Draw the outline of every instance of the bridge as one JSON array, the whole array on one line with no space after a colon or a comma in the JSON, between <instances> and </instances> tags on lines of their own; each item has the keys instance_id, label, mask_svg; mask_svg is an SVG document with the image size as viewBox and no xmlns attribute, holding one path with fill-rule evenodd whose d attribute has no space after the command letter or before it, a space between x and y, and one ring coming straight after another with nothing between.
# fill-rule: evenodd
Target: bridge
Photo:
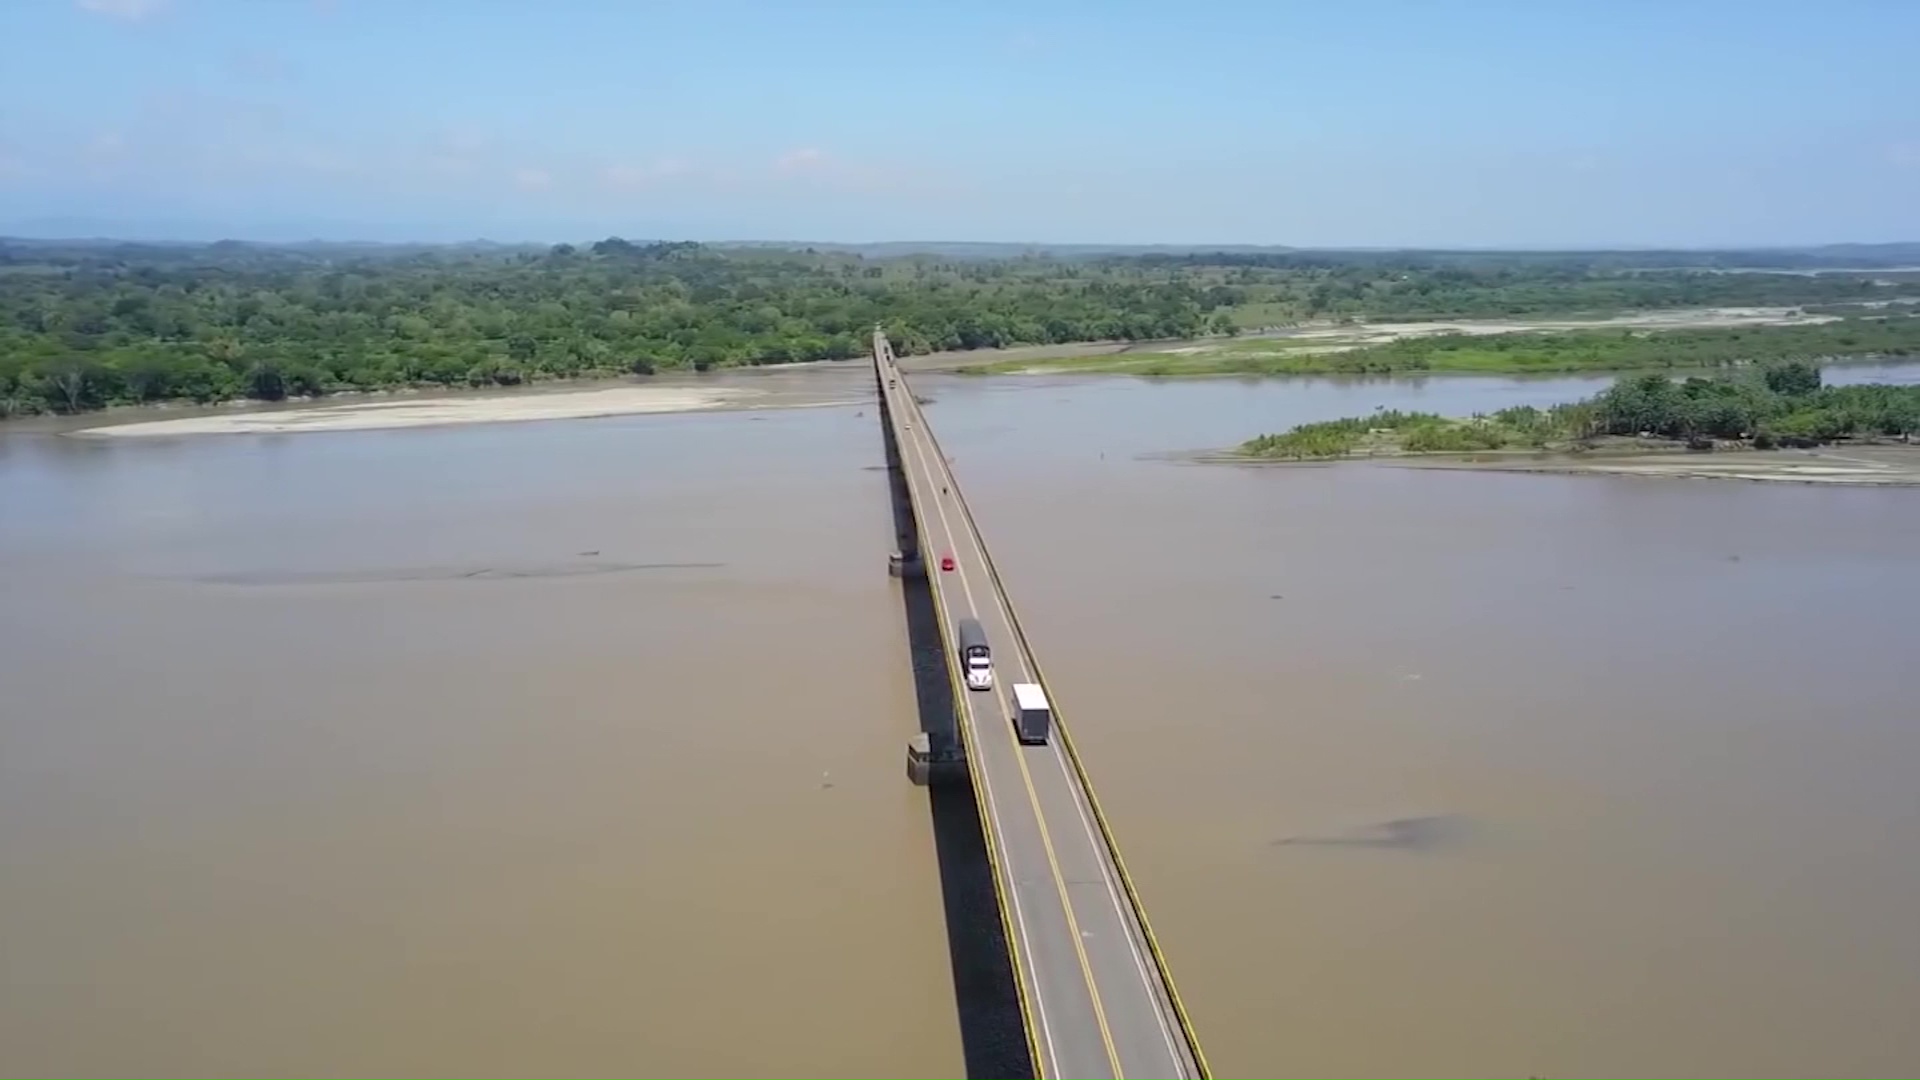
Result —
<instances>
[{"instance_id":1,"label":"bridge","mask_svg":"<svg viewBox=\"0 0 1920 1080\"><path fill-rule=\"evenodd\" d=\"M1065 724L1053 687L1047 684L953 473L883 333L875 330L872 355L884 426L907 491L918 536L918 551L905 538L895 564L905 574L925 573L930 583L956 703L954 731L923 734L912 752L924 766L963 766L979 810L1032 1061L1041 1078L1208 1078L1209 1069ZM991 646L995 678L991 692L966 689L955 651L956 620L977 618ZM1009 687L1017 683L1039 684L1052 707L1052 733L1046 744L1018 742L1010 719ZM939 568L950 555L952 570Z\"/></svg>"}]
</instances>

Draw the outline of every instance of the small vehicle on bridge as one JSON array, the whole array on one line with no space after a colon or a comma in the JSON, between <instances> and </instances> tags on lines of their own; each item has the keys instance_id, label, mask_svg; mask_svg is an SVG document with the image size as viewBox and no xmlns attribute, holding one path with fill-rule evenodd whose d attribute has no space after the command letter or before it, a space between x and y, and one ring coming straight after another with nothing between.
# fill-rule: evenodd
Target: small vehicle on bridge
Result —
<instances>
[{"instance_id":1,"label":"small vehicle on bridge","mask_svg":"<svg viewBox=\"0 0 1920 1080\"><path fill-rule=\"evenodd\" d=\"M955 570L955 560L951 554L944 554L940 560L940 567L943 572L951 572Z\"/></svg>"}]
</instances>

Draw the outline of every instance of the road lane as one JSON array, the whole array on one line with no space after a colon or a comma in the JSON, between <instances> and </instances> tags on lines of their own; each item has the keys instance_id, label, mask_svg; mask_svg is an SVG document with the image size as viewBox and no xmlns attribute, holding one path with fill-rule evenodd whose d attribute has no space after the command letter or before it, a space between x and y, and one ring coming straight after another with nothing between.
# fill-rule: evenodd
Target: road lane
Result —
<instances>
[{"instance_id":1,"label":"road lane","mask_svg":"<svg viewBox=\"0 0 1920 1080\"><path fill-rule=\"evenodd\" d=\"M1023 746L1014 735L1007 698L1014 682L1039 682L1037 667L1021 649L1012 614L988 566L988 556L923 415L897 371L883 358L880 363L905 469L923 523L922 550L950 621L969 614L980 621L994 653L995 685L992 691L965 691L962 705L974 775L996 838L1016 953L1033 1015L1040 1074L1055 1077L1185 1077L1200 1075L1173 1018L1175 1013L1119 881L1119 874L1077 776L1056 739L1043 746ZM938 569L943 554L956 560L952 573Z\"/></svg>"},{"instance_id":2,"label":"road lane","mask_svg":"<svg viewBox=\"0 0 1920 1080\"><path fill-rule=\"evenodd\" d=\"M1090 979L1079 966L1077 949L1067 952L1079 935L1068 919L1069 906L1042 891L1058 877L1045 862L1040 821L1029 800L1008 790L1016 780L1003 747L1009 723L996 695L1005 691L997 684L994 691L964 691L960 701L973 774L995 836L1001 876L1022 977L1030 982L1026 996L1037 1031L1038 1072L1047 1077L1121 1077L1103 1042L1091 1047L1075 1034L1101 1030ZM921 548L942 598L942 615L950 622L968 615L980 618L991 643L1008 639L987 626L980 594L993 588L976 554L963 552L955 542L961 512L950 495L951 485L929 444L924 425L904 387L890 399L900 430L902 463L922 518ZM938 570L940 556L951 553L955 559L954 572Z\"/></svg>"}]
</instances>

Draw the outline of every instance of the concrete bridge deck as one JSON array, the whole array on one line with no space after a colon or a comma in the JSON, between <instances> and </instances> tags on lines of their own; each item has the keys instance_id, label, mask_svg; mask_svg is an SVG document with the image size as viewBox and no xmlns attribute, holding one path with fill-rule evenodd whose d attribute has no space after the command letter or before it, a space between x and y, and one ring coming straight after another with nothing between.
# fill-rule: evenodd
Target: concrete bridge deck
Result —
<instances>
[{"instance_id":1,"label":"concrete bridge deck","mask_svg":"<svg viewBox=\"0 0 1920 1080\"><path fill-rule=\"evenodd\" d=\"M874 370L918 526L920 551L933 592L958 704L958 731L987 840L1033 1060L1038 1076L1049 1078L1205 1078L1208 1069L1064 724L1053 688L1046 684L951 470L883 334L874 335ZM957 676L953 624L965 615L979 619L992 649L995 678L992 691L969 691ZM1054 731L1047 745L1023 745L1014 737L1008 700L1014 683L1042 684L1053 707ZM942 556L954 559L953 571L941 570Z\"/></svg>"}]
</instances>

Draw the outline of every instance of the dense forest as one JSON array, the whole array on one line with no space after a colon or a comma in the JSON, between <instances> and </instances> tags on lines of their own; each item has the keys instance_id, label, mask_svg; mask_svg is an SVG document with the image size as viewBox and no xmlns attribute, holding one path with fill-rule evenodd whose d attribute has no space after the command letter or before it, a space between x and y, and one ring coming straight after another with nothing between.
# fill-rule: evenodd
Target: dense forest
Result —
<instances>
[{"instance_id":1,"label":"dense forest","mask_svg":"<svg viewBox=\"0 0 1920 1080\"><path fill-rule=\"evenodd\" d=\"M1561 314L1707 305L1858 305L1920 295L1920 281L1865 274L1761 274L1629 269L1484 258L1469 265L1435 265L1419 256L1287 259L1215 254L968 260L926 255L873 260L854 253L730 248L606 239L587 246L422 248L355 246L57 244L0 240L0 416L42 411L77 412L118 403L279 398L416 385L510 385L540 379L852 358L864 353L868 328L883 323L902 354L1083 341L1187 338L1311 320Z\"/></svg>"},{"instance_id":2,"label":"dense forest","mask_svg":"<svg viewBox=\"0 0 1920 1080\"><path fill-rule=\"evenodd\" d=\"M1808 447L1848 439L1910 439L1920 431L1920 387L1879 385L1824 386L1818 365L1793 361L1722 377L1691 377L1677 381L1657 372L1624 378L1589 400L1542 409L1524 405L1462 420L1421 412L1380 411L1372 415L1301 425L1283 433L1260 436L1243 444L1239 451L1248 456L1292 459L1338 457L1364 450L1424 453L1574 446L1607 436L1664 438L1707 450L1717 441L1739 441L1760 449L1784 446Z\"/></svg>"}]
</instances>

